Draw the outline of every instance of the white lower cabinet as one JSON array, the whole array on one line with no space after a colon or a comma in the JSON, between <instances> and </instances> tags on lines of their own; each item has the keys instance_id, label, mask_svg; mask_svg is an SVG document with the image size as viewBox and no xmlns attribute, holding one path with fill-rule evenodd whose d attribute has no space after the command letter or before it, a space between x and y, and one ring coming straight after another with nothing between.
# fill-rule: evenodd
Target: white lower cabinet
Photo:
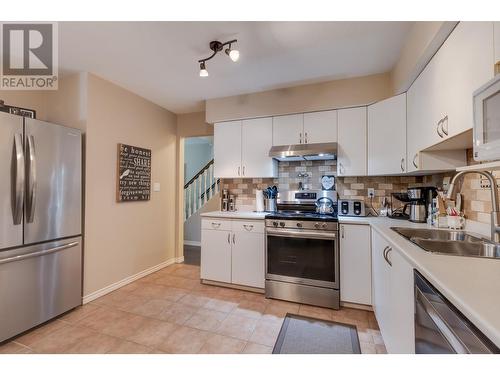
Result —
<instances>
[{"instance_id":1,"label":"white lower cabinet","mask_svg":"<svg viewBox=\"0 0 500 375\"><path fill-rule=\"evenodd\" d=\"M398 250L392 248L387 241L372 229L372 297L374 310L381 332L388 353L406 353L410 354L415 352L414 343L414 303L413 280L413 268L400 254Z\"/></svg>"},{"instance_id":2,"label":"white lower cabinet","mask_svg":"<svg viewBox=\"0 0 500 375\"><path fill-rule=\"evenodd\" d=\"M228 283L257 288L264 288L265 278L265 255L264 224L263 220L254 220L250 221L225 219L221 220L203 219L202 224L201 249L201 278L207 280Z\"/></svg>"},{"instance_id":3,"label":"white lower cabinet","mask_svg":"<svg viewBox=\"0 0 500 375\"><path fill-rule=\"evenodd\" d=\"M231 232L226 230L210 229L202 229L201 241L202 245L201 250L201 278L204 279L229 283L231 282Z\"/></svg>"},{"instance_id":4,"label":"white lower cabinet","mask_svg":"<svg viewBox=\"0 0 500 375\"><path fill-rule=\"evenodd\" d=\"M370 225L344 224L340 224L340 291L341 301L345 302L368 305L372 305L371 292L371 276Z\"/></svg>"}]
</instances>

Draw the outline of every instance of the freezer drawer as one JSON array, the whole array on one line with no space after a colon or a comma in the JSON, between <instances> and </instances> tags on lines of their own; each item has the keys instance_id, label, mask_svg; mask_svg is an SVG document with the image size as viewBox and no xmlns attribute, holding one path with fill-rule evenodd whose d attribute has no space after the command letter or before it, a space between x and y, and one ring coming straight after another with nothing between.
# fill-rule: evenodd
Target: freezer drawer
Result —
<instances>
[{"instance_id":1,"label":"freezer drawer","mask_svg":"<svg viewBox=\"0 0 500 375\"><path fill-rule=\"evenodd\" d=\"M24 244L29 244L80 235L82 233L81 226L81 210L82 202L81 171L82 155L81 134L79 130L65 127L37 120L26 118L25 124L26 191L25 208Z\"/></svg>"},{"instance_id":2,"label":"freezer drawer","mask_svg":"<svg viewBox=\"0 0 500 375\"><path fill-rule=\"evenodd\" d=\"M0 252L0 342L38 325L71 309L81 304L82 298L82 257L81 236L69 239L52 242Z\"/></svg>"},{"instance_id":3,"label":"freezer drawer","mask_svg":"<svg viewBox=\"0 0 500 375\"><path fill-rule=\"evenodd\" d=\"M12 247L21 246L23 242L23 210L24 188L24 164L23 141L23 121L22 117L12 115L0 112L0 170L1 174L0 181L0 249Z\"/></svg>"}]
</instances>

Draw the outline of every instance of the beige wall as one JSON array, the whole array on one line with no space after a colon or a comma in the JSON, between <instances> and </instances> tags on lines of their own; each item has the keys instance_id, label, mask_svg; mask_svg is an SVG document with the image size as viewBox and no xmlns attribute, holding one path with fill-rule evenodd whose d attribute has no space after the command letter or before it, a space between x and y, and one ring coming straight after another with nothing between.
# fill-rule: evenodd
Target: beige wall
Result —
<instances>
[{"instance_id":1,"label":"beige wall","mask_svg":"<svg viewBox=\"0 0 500 375\"><path fill-rule=\"evenodd\" d=\"M400 57L397 63L391 71L392 88L395 93L400 93L406 91L448 36L458 22L428 21L415 22L403 47Z\"/></svg>"},{"instance_id":2,"label":"beige wall","mask_svg":"<svg viewBox=\"0 0 500 375\"><path fill-rule=\"evenodd\" d=\"M389 73L367 76L292 87L256 93L216 99L210 99L206 101L206 121L211 123L236 119L286 114L322 110L367 104L392 96L391 82Z\"/></svg>"},{"instance_id":3,"label":"beige wall","mask_svg":"<svg viewBox=\"0 0 500 375\"><path fill-rule=\"evenodd\" d=\"M95 76L88 75L88 104L86 162L86 199L84 296L146 269L171 259L175 257L176 220L176 115L134 94ZM117 143L127 143L152 150L152 182L160 182L161 192L152 192L151 200L146 202L117 203L115 198L117 151Z\"/></svg>"},{"instance_id":4,"label":"beige wall","mask_svg":"<svg viewBox=\"0 0 500 375\"><path fill-rule=\"evenodd\" d=\"M177 196L176 205L177 223L184 223L184 139L187 137L208 136L213 135L213 124L208 124L205 120L205 112L196 112L192 113L182 114L177 115L177 159L176 176ZM176 252L176 257L181 257L183 254L184 230L184 225L180 225L176 233L176 241L177 245Z\"/></svg>"},{"instance_id":5,"label":"beige wall","mask_svg":"<svg viewBox=\"0 0 500 375\"><path fill-rule=\"evenodd\" d=\"M47 91L45 95L45 120L54 123L70 127L79 129L85 132L86 128L87 108L87 89L88 73L80 73L67 76L59 80L58 86L58 90L52 91Z\"/></svg>"},{"instance_id":6,"label":"beige wall","mask_svg":"<svg viewBox=\"0 0 500 375\"><path fill-rule=\"evenodd\" d=\"M0 90L0 100L3 100L6 105L16 106L31 109L36 111L38 119L42 120L46 119L45 107L45 103L46 91L18 91Z\"/></svg>"},{"instance_id":7,"label":"beige wall","mask_svg":"<svg viewBox=\"0 0 500 375\"><path fill-rule=\"evenodd\" d=\"M179 137L189 137L206 136L213 135L213 126L205 121L205 112L195 112L193 113L181 114L177 115L177 133Z\"/></svg>"}]
</instances>

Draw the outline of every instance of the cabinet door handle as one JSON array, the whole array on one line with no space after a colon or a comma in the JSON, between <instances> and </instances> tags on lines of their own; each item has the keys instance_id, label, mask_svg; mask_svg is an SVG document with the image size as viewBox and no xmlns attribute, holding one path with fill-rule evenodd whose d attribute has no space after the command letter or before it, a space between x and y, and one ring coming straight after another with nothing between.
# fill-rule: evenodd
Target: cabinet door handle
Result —
<instances>
[{"instance_id":1,"label":"cabinet door handle","mask_svg":"<svg viewBox=\"0 0 500 375\"><path fill-rule=\"evenodd\" d=\"M405 158L402 158L401 161L400 165L401 169L402 173L403 172L405 171L404 167L403 163L404 165Z\"/></svg>"},{"instance_id":2,"label":"cabinet door handle","mask_svg":"<svg viewBox=\"0 0 500 375\"><path fill-rule=\"evenodd\" d=\"M443 138L444 136L444 135L441 130L442 130L443 119L440 119L438 123L437 124L436 130L438 135L439 135L440 138Z\"/></svg>"},{"instance_id":3,"label":"cabinet door handle","mask_svg":"<svg viewBox=\"0 0 500 375\"><path fill-rule=\"evenodd\" d=\"M238 167L238 176L240 176L240 167Z\"/></svg>"},{"instance_id":4,"label":"cabinet door handle","mask_svg":"<svg viewBox=\"0 0 500 375\"><path fill-rule=\"evenodd\" d=\"M342 176L344 173L344 168L342 164L343 163L338 163L339 169L338 173L339 172Z\"/></svg>"},{"instance_id":5,"label":"cabinet door handle","mask_svg":"<svg viewBox=\"0 0 500 375\"><path fill-rule=\"evenodd\" d=\"M307 144L308 142L308 134L309 133L305 132L305 142L303 142Z\"/></svg>"},{"instance_id":6,"label":"cabinet door handle","mask_svg":"<svg viewBox=\"0 0 500 375\"><path fill-rule=\"evenodd\" d=\"M299 135L299 143L302 144L302 132L300 132Z\"/></svg>"},{"instance_id":7,"label":"cabinet door handle","mask_svg":"<svg viewBox=\"0 0 500 375\"><path fill-rule=\"evenodd\" d=\"M221 226L221 223L213 222L211 224L213 228L217 229L218 228Z\"/></svg>"},{"instance_id":8,"label":"cabinet door handle","mask_svg":"<svg viewBox=\"0 0 500 375\"><path fill-rule=\"evenodd\" d=\"M442 120L441 128L442 132L445 136L448 136L448 115L446 115ZM444 125L446 122L446 130L444 126Z\"/></svg>"},{"instance_id":9,"label":"cabinet door handle","mask_svg":"<svg viewBox=\"0 0 500 375\"><path fill-rule=\"evenodd\" d=\"M230 241L230 233L228 233L227 240L228 244L232 243Z\"/></svg>"},{"instance_id":10,"label":"cabinet door handle","mask_svg":"<svg viewBox=\"0 0 500 375\"><path fill-rule=\"evenodd\" d=\"M242 169L242 175L245 176L245 166L243 166Z\"/></svg>"},{"instance_id":11,"label":"cabinet door handle","mask_svg":"<svg viewBox=\"0 0 500 375\"><path fill-rule=\"evenodd\" d=\"M418 164L417 166L416 160L418 156L418 153L416 153L413 159L413 163L414 167L418 169Z\"/></svg>"},{"instance_id":12,"label":"cabinet door handle","mask_svg":"<svg viewBox=\"0 0 500 375\"><path fill-rule=\"evenodd\" d=\"M388 246L388 248L387 246L385 250L384 248L384 258L388 264L392 267L392 263L389 259L388 256L391 251L392 251L392 248Z\"/></svg>"},{"instance_id":13,"label":"cabinet door handle","mask_svg":"<svg viewBox=\"0 0 500 375\"><path fill-rule=\"evenodd\" d=\"M235 243L235 235L233 232L232 241L234 245Z\"/></svg>"},{"instance_id":14,"label":"cabinet door handle","mask_svg":"<svg viewBox=\"0 0 500 375\"><path fill-rule=\"evenodd\" d=\"M386 246L383 250L383 254L384 260L386 256L386 252L389 247L390 246Z\"/></svg>"},{"instance_id":15,"label":"cabinet door handle","mask_svg":"<svg viewBox=\"0 0 500 375\"><path fill-rule=\"evenodd\" d=\"M343 224L341 227L341 238L344 239L345 237L345 230Z\"/></svg>"},{"instance_id":16,"label":"cabinet door handle","mask_svg":"<svg viewBox=\"0 0 500 375\"><path fill-rule=\"evenodd\" d=\"M254 230L253 229L254 226L253 225L243 224L243 227L248 231Z\"/></svg>"}]
</instances>

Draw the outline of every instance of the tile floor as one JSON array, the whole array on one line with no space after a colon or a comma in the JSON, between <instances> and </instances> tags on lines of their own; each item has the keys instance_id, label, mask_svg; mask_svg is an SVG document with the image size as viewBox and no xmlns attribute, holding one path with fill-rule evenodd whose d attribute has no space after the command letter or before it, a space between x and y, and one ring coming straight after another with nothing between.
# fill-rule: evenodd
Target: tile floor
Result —
<instances>
[{"instance_id":1,"label":"tile floor","mask_svg":"<svg viewBox=\"0 0 500 375\"><path fill-rule=\"evenodd\" d=\"M94 301L71 311L44 325L0 345L0 353L226 353L271 353L284 317L287 312L357 325L362 353L385 353L385 348L373 312L344 308L339 311L280 301L266 299L260 294L201 284L199 280L199 266L176 264L140 279Z\"/></svg>"}]
</instances>

